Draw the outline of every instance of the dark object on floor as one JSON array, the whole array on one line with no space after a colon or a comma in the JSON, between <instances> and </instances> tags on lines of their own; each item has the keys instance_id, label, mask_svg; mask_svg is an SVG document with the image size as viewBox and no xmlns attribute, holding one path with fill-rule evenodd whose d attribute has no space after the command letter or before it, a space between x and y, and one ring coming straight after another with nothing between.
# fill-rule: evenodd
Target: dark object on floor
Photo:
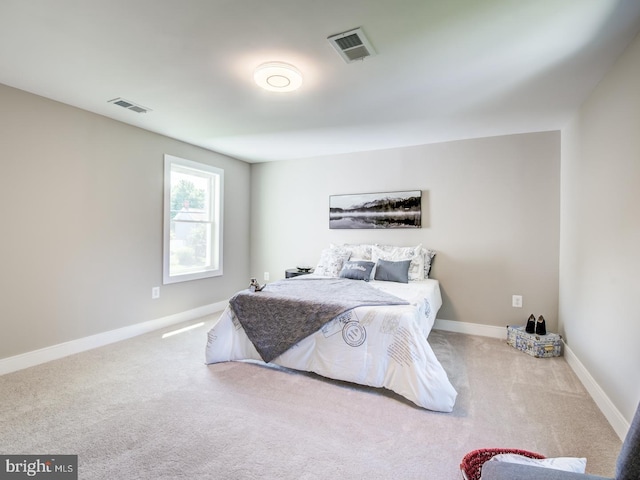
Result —
<instances>
[{"instance_id":1,"label":"dark object on floor","mask_svg":"<svg viewBox=\"0 0 640 480\"><path fill-rule=\"evenodd\" d=\"M584 474L580 474L545 468L502 462L488 462L482 468L481 480L636 480L640 479L640 405L639 405L622 446L621 451L617 459L615 476L611 479L606 477Z\"/></svg>"}]
</instances>

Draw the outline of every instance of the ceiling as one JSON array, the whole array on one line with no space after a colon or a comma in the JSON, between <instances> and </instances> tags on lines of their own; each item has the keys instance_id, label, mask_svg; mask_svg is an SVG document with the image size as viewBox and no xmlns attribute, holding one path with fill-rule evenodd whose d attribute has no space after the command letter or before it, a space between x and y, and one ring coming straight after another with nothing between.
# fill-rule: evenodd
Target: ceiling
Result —
<instances>
[{"instance_id":1,"label":"ceiling","mask_svg":"<svg viewBox=\"0 0 640 480\"><path fill-rule=\"evenodd\" d=\"M305 158L487 136L560 129L640 30L640 0L101 0L0 0L0 83L17 88L250 162ZM253 82L253 70L269 60L293 64L303 73L303 86L294 93L277 93L260 90ZM335 51L326 37L361 26L377 55L348 64ZM152 110L138 114L107 102L118 96Z\"/></svg>"}]
</instances>

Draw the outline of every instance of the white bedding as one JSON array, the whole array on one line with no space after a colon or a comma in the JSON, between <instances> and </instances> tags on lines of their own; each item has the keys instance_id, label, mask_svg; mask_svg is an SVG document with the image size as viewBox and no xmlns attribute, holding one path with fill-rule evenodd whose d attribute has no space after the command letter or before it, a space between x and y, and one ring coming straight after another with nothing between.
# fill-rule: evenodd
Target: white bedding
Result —
<instances>
[{"instance_id":1,"label":"white bedding","mask_svg":"<svg viewBox=\"0 0 640 480\"><path fill-rule=\"evenodd\" d=\"M370 281L371 285L408 301L410 305L393 306L359 307L342 314L329 322L319 331L307 337L276 358L272 363L293 369L313 372L326 377L374 387L385 387L403 396L421 407L431 410L446 412L452 411L457 394L427 341L428 336L442 302L438 280L427 279L406 284L391 282ZM260 356L235 317L228 305L209 333L206 349L206 363L247 360L261 360Z\"/></svg>"}]
</instances>

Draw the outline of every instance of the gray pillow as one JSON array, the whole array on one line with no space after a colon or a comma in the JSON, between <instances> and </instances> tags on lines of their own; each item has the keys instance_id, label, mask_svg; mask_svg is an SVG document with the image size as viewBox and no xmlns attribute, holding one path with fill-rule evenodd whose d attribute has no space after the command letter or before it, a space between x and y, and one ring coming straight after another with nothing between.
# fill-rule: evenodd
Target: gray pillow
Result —
<instances>
[{"instance_id":1,"label":"gray pillow","mask_svg":"<svg viewBox=\"0 0 640 480\"><path fill-rule=\"evenodd\" d=\"M344 263L344 264L340 272L339 277L349 279L369 281L372 270L375 264L369 261L348 261Z\"/></svg>"},{"instance_id":2,"label":"gray pillow","mask_svg":"<svg viewBox=\"0 0 640 480\"><path fill-rule=\"evenodd\" d=\"M376 266L375 277L374 275L375 280L398 282L399 283L408 283L408 272L411 260L393 261L378 259Z\"/></svg>"}]
</instances>

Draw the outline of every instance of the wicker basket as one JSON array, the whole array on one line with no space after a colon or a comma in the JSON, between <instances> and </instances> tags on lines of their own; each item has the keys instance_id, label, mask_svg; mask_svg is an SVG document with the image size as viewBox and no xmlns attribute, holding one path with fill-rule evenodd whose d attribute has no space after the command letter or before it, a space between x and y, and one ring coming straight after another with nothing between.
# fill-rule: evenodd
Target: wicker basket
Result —
<instances>
[{"instance_id":1,"label":"wicker basket","mask_svg":"<svg viewBox=\"0 0 640 480\"><path fill-rule=\"evenodd\" d=\"M515 454L537 459L545 459L543 455L533 452L517 449L479 449L468 453L462 460L460 467L464 480L479 480L481 476L481 470L484 463L496 455L501 454Z\"/></svg>"}]
</instances>

